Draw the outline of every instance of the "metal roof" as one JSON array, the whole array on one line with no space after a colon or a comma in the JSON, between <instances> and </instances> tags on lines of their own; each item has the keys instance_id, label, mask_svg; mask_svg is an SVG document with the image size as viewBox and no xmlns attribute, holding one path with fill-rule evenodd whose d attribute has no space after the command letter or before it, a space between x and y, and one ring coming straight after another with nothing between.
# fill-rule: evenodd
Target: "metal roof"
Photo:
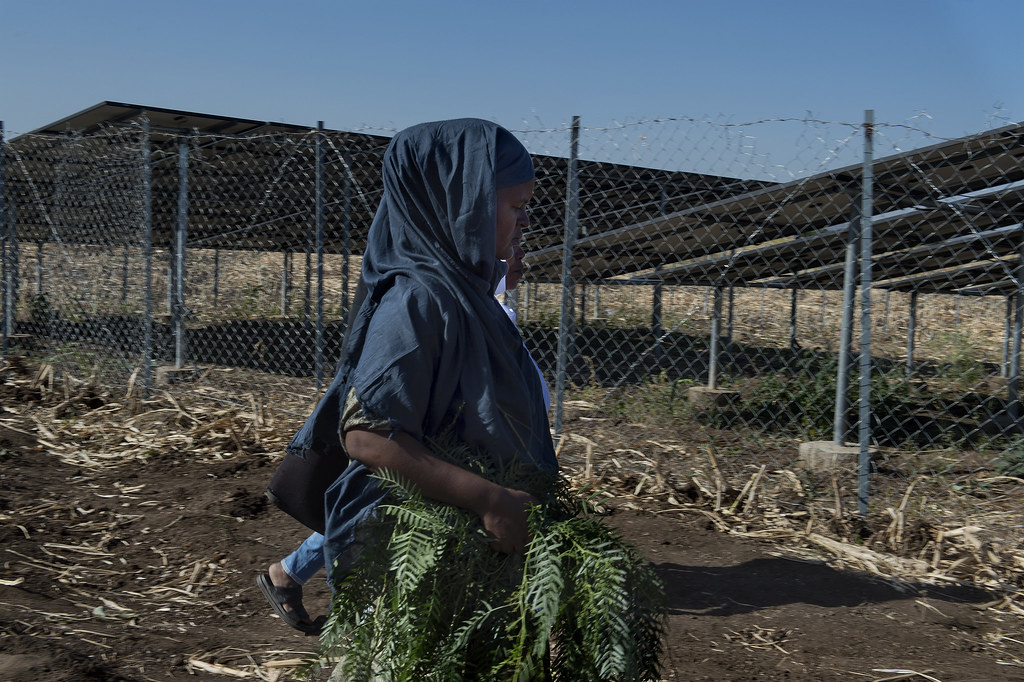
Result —
<instances>
[{"instance_id":1,"label":"metal roof","mask_svg":"<svg viewBox=\"0 0 1024 682\"><path fill-rule=\"evenodd\" d=\"M858 164L708 203L694 205L673 213L578 239L573 255L573 277L578 281L620 280L629 282L798 288L837 288L842 286L845 249L863 169ZM879 159L873 163L873 281L878 288L932 292L1003 293L1017 290L1020 281L1013 271L1019 260L1024 202L1024 123ZM530 277L557 281L563 264L560 247L552 246L529 254Z\"/></svg>"},{"instance_id":2,"label":"metal roof","mask_svg":"<svg viewBox=\"0 0 1024 682\"><path fill-rule=\"evenodd\" d=\"M11 145L35 185L18 214L20 240L49 242L53 230L42 202L66 192L52 177L54 167L61 167L61 181L72 187L95 175L95 162L86 141L93 135L119 129L140 132L140 121L148 120L151 133L153 245L159 247L171 244L177 218L179 175L179 144L189 143L188 247L269 250L304 250L311 239L315 127L226 117L114 102L104 102L12 140ZM585 190L581 196L580 217L584 226L611 221L634 223L695 203L702 203L765 186L763 182L582 160L577 167ZM328 149L324 166L325 252L360 254L379 201L381 159L390 137L324 129ZM533 154L539 186L543 187L531 205L532 226L527 248L544 248L562 244L568 159ZM63 224L63 238L80 243L110 243L101 218L73 233ZM115 198L82 191L76 201L95 204L92 213L98 216ZM74 159L58 146L69 135L77 135L84 147ZM294 172L295 177L272 188L259 184L263 178ZM98 142L96 153L109 153L111 142ZM53 138L52 148L37 141Z\"/></svg>"},{"instance_id":3,"label":"metal roof","mask_svg":"<svg viewBox=\"0 0 1024 682\"><path fill-rule=\"evenodd\" d=\"M843 262L862 170L859 163L783 184L583 160L579 162L581 232L572 255L573 280L799 288L837 288L842 286ZM80 158L56 157L37 140L77 134L84 136L148 120L151 132L154 246L170 245L177 214L179 144L190 135L191 153L199 153L190 209L203 216L188 228L189 247L302 251L311 238L309 185L313 160L313 127L220 116L114 102L103 102L10 141L20 163L33 177L33 195L47 199L60 193L48 174L58 162L67 177L86 178L93 172L87 148ZM1018 124L874 160L873 168L874 285L881 288L935 292L1004 293L1017 290L1024 200L1024 124ZM325 165L325 251L360 253L379 199L381 157L390 137L325 129L329 150ZM532 207L527 263L529 280L560 282L568 159L534 155L540 190ZM17 215L19 240L49 241L52 231L46 210L26 200ZM298 168L296 179L270 208L254 179L281 173ZM110 243L99 218L63 238L82 243ZM106 211L118 197L92 196L84 190L76 200ZM202 173L209 174L210 186L202 185Z\"/></svg>"},{"instance_id":4,"label":"metal roof","mask_svg":"<svg viewBox=\"0 0 1024 682\"><path fill-rule=\"evenodd\" d=\"M148 118L155 132L165 131L177 134L183 131L195 131L208 134L243 135L259 132L301 132L315 129L308 126L304 126L206 114L126 103L105 101L27 133L27 135L60 135L72 132L84 134L94 133L102 127L115 124L137 122L144 116Z\"/></svg>"},{"instance_id":5,"label":"metal roof","mask_svg":"<svg viewBox=\"0 0 1024 682\"><path fill-rule=\"evenodd\" d=\"M60 239L81 244L106 244L125 235L114 235L102 213L116 211L119 197L88 191L101 157L120 154L126 157L121 168L116 157L107 173L139 176L138 155L131 147L142 142L142 121L148 121L151 174L152 246L167 248L172 242L178 216L180 151L183 144L188 146L188 247L301 252L311 240L314 189L315 127L221 116L107 101L10 140L21 175L8 171L8 184L23 195L17 218L19 240L48 242L53 240L53 207L73 194L78 217L74 224L60 224ZM325 198L326 252L358 251L377 206L381 157L390 137L325 129L328 151L325 155L324 182L326 189L347 188ZM79 144L69 151L66 139L75 139ZM127 191L139 191L126 179ZM350 226L348 232L334 227L343 224Z\"/></svg>"}]
</instances>

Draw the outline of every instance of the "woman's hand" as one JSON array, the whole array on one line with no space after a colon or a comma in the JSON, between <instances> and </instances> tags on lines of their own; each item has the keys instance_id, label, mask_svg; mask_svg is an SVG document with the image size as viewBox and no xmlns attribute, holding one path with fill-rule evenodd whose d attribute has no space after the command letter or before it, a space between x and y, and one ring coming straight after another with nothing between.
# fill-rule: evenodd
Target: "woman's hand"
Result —
<instances>
[{"instance_id":1,"label":"woman's hand","mask_svg":"<svg viewBox=\"0 0 1024 682\"><path fill-rule=\"evenodd\" d=\"M522 491L494 486L496 490L489 505L482 510L477 511L481 518L485 529L493 540L492 545L497 551L508 554L524 554L529 541L528 516L529 507L538 503L537 499L531 495Z\"/></svg>"}]
</instances>

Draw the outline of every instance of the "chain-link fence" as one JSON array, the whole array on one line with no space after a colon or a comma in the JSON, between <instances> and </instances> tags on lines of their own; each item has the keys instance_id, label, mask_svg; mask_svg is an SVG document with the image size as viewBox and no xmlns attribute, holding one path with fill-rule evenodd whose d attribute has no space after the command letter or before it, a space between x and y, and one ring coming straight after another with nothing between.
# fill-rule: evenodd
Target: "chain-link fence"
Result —
<instances>
[{"instance_id":1,"label":"chain-link fence","mask_svg":"<svg viewBox=\"0 0 1024 682\"><path fill-rule=\"evenodd\" d=\"M527 240L527 277L508 298L517 309L527 343L554 390L553 427L560 434L579 417L625 424L655 421L678 434L685 447L742 453L735 466L786 469L795 458L853 456L858 463L858 498L866 506L868 477L891 452L910 457L951 448L974 451L984 464L1018 476L1024 464L1017 384L1024 294L1020 267L1024 127L1016 125L953 140L934 137L916 122L877 123L783 119L744 124L681 118L592 126L580 121L552 128L525 125L516 130L535 156L538 179ZM307 410L333 373L368 226L380 197L379 166L389 136L281 126L230 134L213 125L182 130L141 117L76 131L15 136L2 142L2 338L4 354L20 348L72 376L136 391L198 392L213 369L229 369L237 400L282 384Z\"/></svg>"}]
</instances>

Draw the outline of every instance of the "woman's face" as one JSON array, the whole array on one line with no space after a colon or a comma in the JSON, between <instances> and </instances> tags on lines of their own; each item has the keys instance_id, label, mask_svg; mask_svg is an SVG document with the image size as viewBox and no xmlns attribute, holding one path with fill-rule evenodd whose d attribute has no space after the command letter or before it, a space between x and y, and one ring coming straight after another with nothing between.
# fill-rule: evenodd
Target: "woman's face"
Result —
<instances>
[{"instance_id":1,"label":"woman's face","mask_svg":"<svg viewBox=\"0 0 1024 682\"><path fill-rule=\"evenodd\" d=\"M503 260L509 260L513 255L513 244L518 244L522 239L524 231L529 227L529 220L527 212L527 207L532 195L535 181L531 180L525 183L497 190L497 206L496 257Z\"/></svg>"}]
</instances>

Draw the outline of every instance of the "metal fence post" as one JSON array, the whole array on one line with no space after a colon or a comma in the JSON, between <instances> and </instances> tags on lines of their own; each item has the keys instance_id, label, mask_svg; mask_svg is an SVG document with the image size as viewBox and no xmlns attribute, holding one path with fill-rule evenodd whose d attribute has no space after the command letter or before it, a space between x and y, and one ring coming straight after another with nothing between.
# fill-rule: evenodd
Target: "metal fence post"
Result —
<instances>
[{"instance_id":1,"label":"metal fence post","mask_svg":"<svg viewBox=\"0 0 1024 682\"><path fill-rule=\"evenodd\" d=\"M323 121L318 121L315 143L315 215L316 283L316 315L314 371L316 379L316 387L317 393L321 391L323 380L324 322L324 263L324 176L323 145L324 125Z\"/></svg>"},{"instance_id":2,"label":"metal fence post","mask_svg":"<svg viewBox=\"0 0 1024 682\"><path fill-rule=\"evenodd\" d=\"M0 120L0 357L6 357L8 352L9 336L8 300L7 293L8 286L7 279L7 244L8 222L6 200L5 167L5 146L4 123Z\"/></svg>"},{"instance_id":3,"label":"metal fence post","mask_svg":"<svg viewBox=\"0 0 1024 682\"><path fill-rule=\"evenodd\" d=\"M8 351L10 344L10 337L15 334L16 320L16 309L19 296L20 280L20 245L18 239L16 220L16 205L9 204L5 201L3 205L3 228L0 232L0 258L3 262L4 269L2 275L2 298L3 298L0 324L3 328L2 352L5 356Z\"/></svg>"},{"instance_id":4,"label":"metal fence post","mask_svg":"<svg viewBox=\"0 0 1024 682\"><path fill-rule=\"evenodd\" d=\"M12 300L10 293L12 286L10 279L10 266L8 256L9 249L8 244L8 224L5 207L2 228L0 232L0 350L5 357L9 349L9 337L13 331L11 327L12 315L11 316Z\"/></svg>"},{"instance_id":5,"label":"metal fence post","mask_svg":"<svg viewBox=\"0 0 1024 682\"><path fill-rule=\"evenodd\" d=\"M860 516L866 516L868 511L871 430L871 379L873 363L871 353L871 305L872 283L873 231L872 221L873 205L873 150L874 110L866 110L864 126L864 153L862 183L860 224L861 265L860 269L861 305L859 444L858 507Z\"/></svg>"},{"instance_id":6,"label":"metal fence post","mask_svg":"<svg viewBox=\"0 0 1024 682\"><path fill-rule=\"evenodd\" d=\"M1022 334L1024 330L1024 261L1020 260L1015 272L1017 290L1014 296L1014 314L1012 338L1010 351L1009 366L1007 372L1009 429L1012 434L1020 431L1020 408L1019 404L1020 372ZM1020 244L1018 251L1020 258L1024 258L1024 244Z\"/></svg>"},{"instance_id":7,"label":"metal fence post","mask_svg":"<svg viewBox=\"0 0 1024 682\"><path fill-rule=\"evenodd\" d=\"M350 308L350 294L349 290L351 247L352 201L352 187L351 166L347 156L342 156L345 167L343 177L343 196L342 255L342 301L340 318L345 327L346 333Z\"/></svg>"},{"instance_id":8,"label":"metal fence post","mask_svg":"<svg viewBox=\"0 0 1024 682\"><path fill-rule=\"evenodd\" d=\"M147 117L143 121L143 136L141 148L143 165L142 186L143 240L144 298L143 356L142 361L144 398L149 398L152 384L153 340L153 309L152 256L152 172L150 123Z\"/></svg>"},{"instance_id":9,"label":"metal fence post","mask_svg":"<svg viewBox=\"0 0 1024 682\"><path fill-rule=\"evenodd\" d=\"M187 235L189 200L188 196L189 148L189 138L183 134L179 141L178 168L178 202L173 271L172 323L175 343L174 368L179 369L183 367L186 350L185 345L185 276Z\"/></svg>"},{"instance_id":10,"label":"metal fence post","mask_svg":"<svg viewBox=\"0 0 1024 682\"><path fill-rule=\"evenodd\" d=\"M580 125L580 116L573 116L570 137L570 154L568 169L563 251L561 304L558 329L558 342L556 368L556 392L553 430L556 437L560 437L562 432L564 409L564 398L569 350L571 339L570 333L574 317L572 267L572 254L578 231L578 223L579 179L577 174Z\"/></svg>"}]
</instances>

